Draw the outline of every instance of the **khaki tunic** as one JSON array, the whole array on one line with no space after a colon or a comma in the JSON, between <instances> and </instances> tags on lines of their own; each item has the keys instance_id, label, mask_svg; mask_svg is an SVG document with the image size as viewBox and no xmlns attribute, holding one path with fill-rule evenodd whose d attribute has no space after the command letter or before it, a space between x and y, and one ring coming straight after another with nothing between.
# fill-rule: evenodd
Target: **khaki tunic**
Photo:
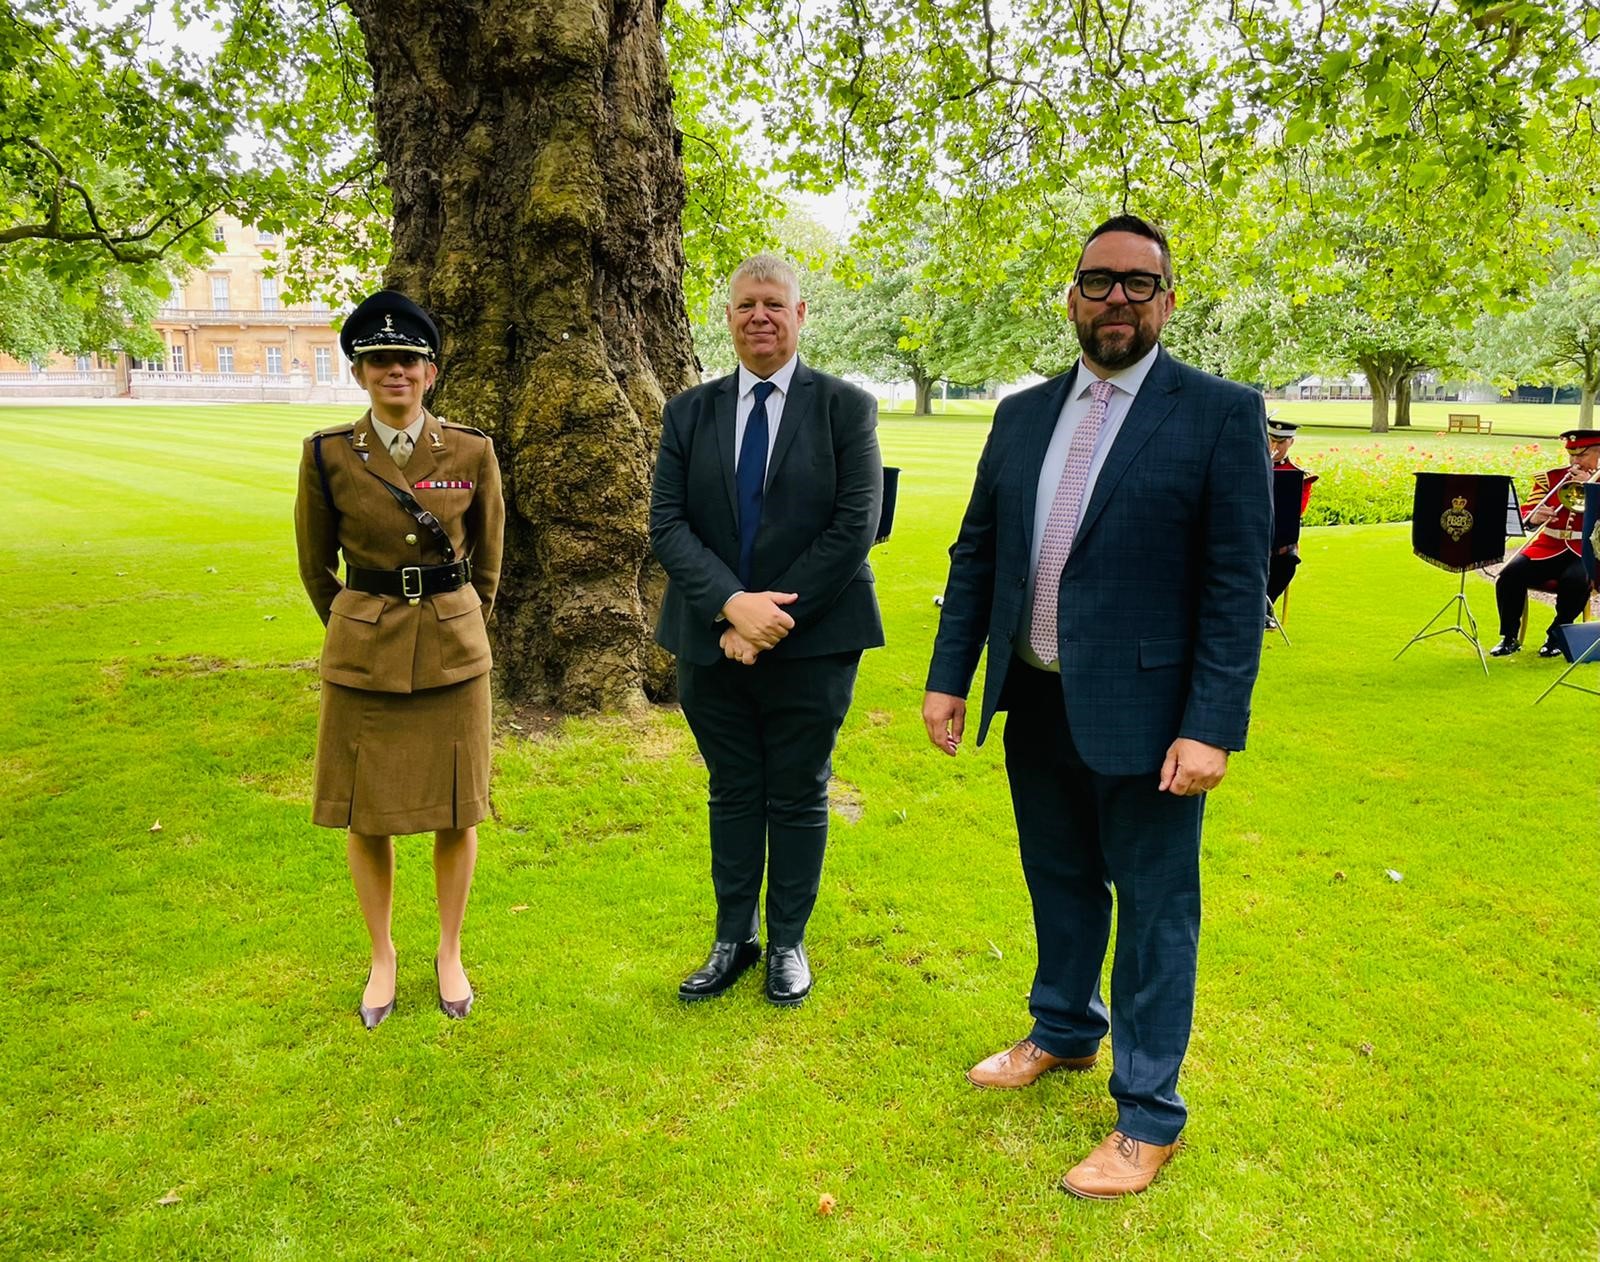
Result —
<instances>
[{"instance_id":1,"label":"khaki tunic","mask_svg":"<svg viewBox=\"0 0 1600 1262\"><path fill-rule=\"evenodd\" d=\"M353 426L337 427L305 440L295 510L299 572L314 608L327 629L319 666L324 683L318 741L314 823L376 833L412 832L474 824L487 812L489 721L487 679L492 662L486 628L500 577L504 516L499 470L491 440L476 430L450 425L425 412L423 433L402 472L374 433L369 413ZM413 600L349 590L340 580L339 563L379 570L446 564L443 548L398 504L380 480L405 490L436 517L459 557L472 559L471 583L455 591ZM418 483L458 483L436 488Z\"/></svg>"}]
</instances>

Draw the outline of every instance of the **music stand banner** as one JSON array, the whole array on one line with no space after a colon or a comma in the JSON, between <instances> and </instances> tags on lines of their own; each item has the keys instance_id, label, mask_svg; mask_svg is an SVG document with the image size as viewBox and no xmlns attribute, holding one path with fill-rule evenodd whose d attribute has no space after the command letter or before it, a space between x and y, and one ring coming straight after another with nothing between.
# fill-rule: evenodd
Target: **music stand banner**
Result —
<instances>
[{"instance_id":1,"label":"music stand banner","mask_svg":"<svg viewBox=\"0 0 1600 1262\"><path fill-rule=\"evenodd\" d=\"M900 467L883 466L883 491L880 518L874 544L883 542L890 536L895 515Z\"/></svg>"},{"instance_id":2,"label":"music stand banner","mask_svg":"<svg viewBox=\"0 0 1600 1262\"><path fill-rule=\"evenodd\" d=\"M1582 561L1586 575L1592 585L1600 583L1600 574L1597 570L1597 555L1600 551L1600 482L1592 481L1584 486L1585 502L1582 527Z\"/></svg>"},{"instance_id":3,"label":"music stand banner","mask_svg":"<svg viewBox=\"0 0 1600 1262\"><path fill-rule=\"evenodd\" d=\"M1506 537L1524 533L1515 493L1509 475L1459 474L1417 472L1412 515L1412 538L1414 554L1433 565L1452 572L1463 572L1499 563L1504 557Z\"/></svg>"},{"instance_id":4,"label":"music stand banner","mask_svg":"<svg viewBox=\"0 0 1600 1262\"><path fill-rule=\"evenodd\" d=\"M1303 470L1273 470L1274 504L1274 527L1273 548L1275 552L1297 545L1300 536L1302 517L1302 488L1306 476Z\"/></svg>"}]
</instances>

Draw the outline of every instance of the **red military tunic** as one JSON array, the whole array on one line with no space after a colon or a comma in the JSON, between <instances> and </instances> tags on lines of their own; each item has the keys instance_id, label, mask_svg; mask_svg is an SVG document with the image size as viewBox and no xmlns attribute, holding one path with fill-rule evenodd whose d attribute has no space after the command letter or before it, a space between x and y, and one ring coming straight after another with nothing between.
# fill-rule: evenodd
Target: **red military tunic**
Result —
<instances>
[{"instance_id":1,"label":"red military tunic","mask_svg":"<svg viewBox=\"0 0 1600 1262\"><path fill-rule=\"evenodd\" d=\"M1568 552L1581 557L1581 539L1582 507L1575 512L1562 503L1559 490L1553 497L1549 494L1551 487L1558 485L1572 474L1572 470L1564 467L1535 475L1532 488L1532 498L1521 506L1524 518L1542 503L1555 507L1556 511L1544 525L1543 531L1523 548L1523 554L1531 561L1546 560ZM1582 485L1581 481L1575 481L1572 485Z\"/></svg>"}]
</instances>

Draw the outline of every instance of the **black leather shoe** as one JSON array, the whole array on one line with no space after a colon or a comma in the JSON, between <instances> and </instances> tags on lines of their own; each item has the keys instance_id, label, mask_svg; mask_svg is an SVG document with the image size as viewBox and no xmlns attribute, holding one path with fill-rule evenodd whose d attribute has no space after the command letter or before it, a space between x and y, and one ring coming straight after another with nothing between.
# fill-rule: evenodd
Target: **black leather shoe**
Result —
<instances>
[{"instance_id":1,"label":"black leather shoe","mask_svg":"<svg viewBox=\"0 0 1600 1262\"><path fill-rule=\"evenodd\" d=\"M1541 658L1551 658L1563 656L1562 649L1554 643L1546 642L1537 650L1537 656Z\"/></svg>"},{"instance_id":2,"label":"black leather shoe","mask_svg":"<svg viewBox=\"0 0 1600 1262\"><path fill-rule=\"evenodd\" d=\"M370 1031L376 1028L394 1011L397 997L397 993L387 1004L377 1008L369 1008L362 1002L358 1002L358 1013L365 1028ZM370 969L367 981L370 981Z\"/></svg>"},{"instance_id":3,"label":"black leather shoe","mask_svg":"<svg viewBox=\"0 0 1600 1262\"><path fill-rule=\"evenodd\" d=\"M794 1006L804 1000L812 988L813 978L802 942L791 947L769 946L767 957L766 995L770 1002L782 1006Z\"/></svg>"},{"instance_id":4,"label":"black leather shoe","mask_svg":"<svg viewBox=\"0 0 1600 1262\"><path fill-rule=\"evenodd\" d=\"M1521 642L1513 636L1504 636L1496 646L1489 650L1489 655L1496 657L1508 656L1521 650Z\"/></svg>"},{"instance_id":5,"label":"black leather shoe","mask_svg":"<svg viewBox=\"0 0 1600 1262\"><path fill-rule=\"evenodd\" d=\"M752 938L743 942L715 941L704 965L684 979L679 988L679 999L690 1001L713 997L722 993L730 987L762 957L759 939Z\"/></svg>"}]
</instances>

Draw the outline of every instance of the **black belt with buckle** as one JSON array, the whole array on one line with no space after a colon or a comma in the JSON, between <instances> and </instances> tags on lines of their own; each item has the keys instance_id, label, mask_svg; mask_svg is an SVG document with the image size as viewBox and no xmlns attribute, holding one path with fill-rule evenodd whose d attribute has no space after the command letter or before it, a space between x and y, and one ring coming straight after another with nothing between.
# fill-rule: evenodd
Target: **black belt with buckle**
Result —
<instances>
[{"instance_id":1,"label":"black belt with buckle","mask_svg":"<svg viewBox=\"0 0 1600 1262\"><path fill-rule=\"evenodd\" d=\"M456 563L421 567L413 566L395 570L376 570L347 566L345 587L369 594L393 596L415 599L457 590L470 581L471 568L470 560L464 559Z\"/></svg>"}]
</instances>

